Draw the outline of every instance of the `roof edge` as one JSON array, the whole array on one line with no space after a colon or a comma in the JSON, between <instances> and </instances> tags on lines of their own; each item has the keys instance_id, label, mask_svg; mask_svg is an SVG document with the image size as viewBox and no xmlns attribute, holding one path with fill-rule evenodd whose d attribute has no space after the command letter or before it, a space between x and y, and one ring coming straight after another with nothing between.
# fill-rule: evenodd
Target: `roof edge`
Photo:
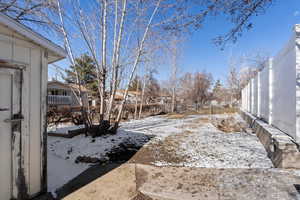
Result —
<instances>
[{"instance_id":1,"label":"roof edge","mask_svg":"<svg viewBox=\"0 0 300 200\"><path fill-rule=\"evenodd\" d=\"M49 50L55 54L55 55L61 59L66 57L66 52L63 48L56 44L52 42L40 34L34 31L28 27L23 24L22 24L10 17L2 13L0 13L0 23L1 23L15 31L27 38L31 40L37 44Z\"/></svg>"}]
</instances>

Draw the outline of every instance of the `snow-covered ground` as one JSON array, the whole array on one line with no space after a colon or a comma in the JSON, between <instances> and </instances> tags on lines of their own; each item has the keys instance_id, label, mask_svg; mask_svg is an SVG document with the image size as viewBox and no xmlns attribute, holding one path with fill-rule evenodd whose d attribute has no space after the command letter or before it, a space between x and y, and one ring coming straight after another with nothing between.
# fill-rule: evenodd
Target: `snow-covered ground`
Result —
<instances>
[{"instance_id":1,"label":"snow-covered ground","mask_svg":"<svg viewBox=\"0 0 300 200\"><path fill-rule=\"evenodd\" d=\"M71 138L67 138L48 136L48 191L53 193L59 188L77 176L88 168L91 165L87 163L75 163L76 158L79 156L87 156L102 159L106 157L106 153L118 146L122 143L127 142L133 143L141 146L146 141L148 141L148 137L143 134L122 130L121 130L115 135L109 135L95 138L87 137L81 135ZM68 130L68 128L66 127L63 129Z\"/></svg>"},{"instance_id":2,"label":"snow-covered ground","mask_svg":"<svg viewBox=\"0 0 300 200\"><path fill-rule=\"evenodd\" d=\"M272 168L273 166L272 162L267 156L267 154L263 146L258 139L255 134L244 132L239 132L225 133L219 130L209 122L203 122L202 126L199 121L199 127L193 126L193 123L187 123L186 128L182 128L182 133L171 139L179 142L180 140L178 147L175 146L177 154L183 158L181 162L166 162L157 160L152 163L155 165L162 166L166 165L177 166L194 167L217 168ZM239 116L235 116L236 119Z\"/></svg>"},{"instance_id":3,"label":"snow-covered ground","mask_svg":"<svg viewBox=\"0 0 300 200\"><path fill-rule=\"evenodd\" d=\"M157 126L146 128L140 127L136 130L142 130L146 134L152 134L158 136L145 146L143 150L139 152L134 161L146 164L152 164L158 166L177 166L194 167L217 168L272 168L273 164L267 156L265 149L256 136L249 131L225 133L219 130L211 123L213 120L231 118L237 122L244 122L238 114L232 115L215 115L211 116L205 115L194 115L180 119L175 119L155 118ZM130 128L134 128L134 125L130 126L126 125ZM162 120L161 124L156 121ZM133 124L136 122L130 122Z\"/></svg>"},{"instance_id":4,"label":"snow-covered ground","mask_svg":"<svg viewBox=\"0 0 300 200\"><path fill-rule=\"evenodd\" d=\"M48 188L49 192L55 193L55 190L61 187L68 182L87 169L90 164L80 163L75 163L75 159L79 156L87 156L99 158L101 159L106 157L106 153L118 146L125 141L140 145L144 144L147 139L146 135L150 136L154 135L161 139L175 132L180 132L180 129L173 127L182 124L183 120L168 119L161 116L156 116L138 120L134 120L122 123L121 127L116 135L108 135L96 138L86 137L83 134L72 138L67 138L48 136ZM52 127L48 128L48 131L60 133L67 133L67 131L76 129L77 127L73 125L60 125L57 127Z\"/></svg>"},{"instance_id":5,"label":"snow-covered ground","mask_svg":"<svg viewBox=\"0 0 300 200\"><path fill-rule=\"evenodd\" d=\"M88 165L80 164L75 164L56 155L53 153L48 151L48 158L47 156L48 162L48 191L52 193L55 197L55 190L59 188L77 176L89 167Z\"/></svg>"},{"instance_id":6,"label":"snow-covered ground","mask_svg":"<svg viewBox=\"0 0 300 200\"><path fill-rule=\"evenodd\" d=\"M147 150L153 157L149 164L153 164L159 166L165 165L197 167L226 168L269 168L273 167L263 147L254 134L244 132L240 133L223 133L210 123L212 118L225 118L230 116L228 115L216 115L212 116L200 115L192 115L182 117L158 116L150 117L140 120L134 120L122 123L121 127L116 135L109 135L96 138L87 137L80 135L72 138L48 137L48 180L49 190L53 192L60 187L88 168L90 164L75 163L75 159L79 156L87 156L99 158L105 158L108 152L125 141L138 144L144 144L148 137L146 136L155 136L141 151L147 154ZM232 115L238 122L242 119L237 115ZM69 130L65 127L61 127L56 131ZM165 154L164 157L156 154Z\"/></svg>"}]
</instances>

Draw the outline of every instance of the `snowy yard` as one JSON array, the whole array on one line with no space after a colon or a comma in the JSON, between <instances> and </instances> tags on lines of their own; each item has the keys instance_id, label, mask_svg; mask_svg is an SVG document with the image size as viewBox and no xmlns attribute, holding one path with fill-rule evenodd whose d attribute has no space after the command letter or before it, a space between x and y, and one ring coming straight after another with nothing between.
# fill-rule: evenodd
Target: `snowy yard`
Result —
<instances>
[{"instance_id":1,"label":"snowy yard","mask_svg":"<svg viewBox=\"0 0 300 200\"><path fill-rule=\"evenodd\" d=\"M244 123L239 115L219 115L207 116L204 115L200 116L191 116L187 118L179 119L174 119L172 123L168 122L168 128L151 128L148 132L157 132L158 136L142 149L137 154L133 159L133 162L140 162L144 164L152 164L158 166L177 166L194 167L217 168L272 168L273 164L267 156L267 154L263 146L255 135L251 131L247 132L232 132L226 133L219 130L211 123L212 120L233 117L234 121Z\"/></svg>"},{"instance_id":2,"label":"snowy yard","mask_svg":"<svg viewBox=\"0 0 300 200\"><path fill-rule=\"evenodd\" d=\"M242 132L226 133L219 130L211 123L211 120L217 118L228 118L230 115L215 115L211 116L203 115L190 115L181 117L160 116L150 117L140 120L135 120L122 123L120 129L116 135L109 135L96 138L86 137L82 135L77 136L70 139L57 137L48 137L48 183L49 191L53 192L60 187L88 168L92 164L82 163L75 163L77 156L87 156L97 158L102 161L107 160L107 153L125 142L140 146L147 142L150 135L155 137L143 147L129 162L145 163L160 166L179 166L196 167L219 168L272 168L273 166L266 153L262 145L254 134L247 132ZM231 115L237 121L242 121L239 115Z\"/></svg>"}]
</instances>

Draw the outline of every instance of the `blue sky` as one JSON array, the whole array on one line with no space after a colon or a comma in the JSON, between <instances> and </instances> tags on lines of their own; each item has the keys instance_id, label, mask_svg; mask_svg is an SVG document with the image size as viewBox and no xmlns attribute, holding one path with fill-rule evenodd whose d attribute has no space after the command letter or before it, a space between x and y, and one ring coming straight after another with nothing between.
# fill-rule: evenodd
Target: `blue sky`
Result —
<instances>
[{"instance_id":1,"label":"blue sky","mask_svg":"<svg viewBox=\"0 0 300 200\"><path fill-rule=\"evenodd\" d=\"M220 17L212 18L206 21L203 28L194 33L186 39L182 52L183 52L180 64L182 72L192 72L206 70L207 72L211 72L215 80L220 78L224 83L228 69L228 64L230 57L238 57L244 54L251 54L257 52L261 52L266 53L272 56L276 54L288 41L292 33L292 29L294 24L300 23L300 0L277 0L266 12L265 14L253 18L254 27L249 31L245 31L241 38L234 44L228 44L226 48L222 51L212 43L212 39L220 34L230 30L231 24L225 19ZM169 72L169 70L167 66L160 70L159 79L167 79Z\"/></svg>"},{"instance_id":2,"label":"blue sky","mask_svg":"<svg viewBox=\"0 0 300 200\"><path fill-rule=\"evenodd\" d=\"M220 79L224 83L226 80L226 75L228 71L228 63L231 57L239 57L246 54L252 54L256 52L262 52L274 56L287 42L291 36L294 24L300 23L300 0L278 0L269 8L268 8L265 14L253 18L252 21L254 25L250 31L245 31L235 44L228 44L222 52L220 48L213 44L212 39L217 36L230 30L232 26L230 22L222 17L210 17L205 23L203 28L187 36L182 48L182 54L179 61L180 69L180 73L188 72L205 71L212 73L215 80ZM160 80L167 80L170 73L170 66L161 66L158 70L159 74L155 76ZM54 75L52 70L50 68L49 73L50 78ZM68 62L58 63L63 66Z\"/></svg>"}]
</instances>

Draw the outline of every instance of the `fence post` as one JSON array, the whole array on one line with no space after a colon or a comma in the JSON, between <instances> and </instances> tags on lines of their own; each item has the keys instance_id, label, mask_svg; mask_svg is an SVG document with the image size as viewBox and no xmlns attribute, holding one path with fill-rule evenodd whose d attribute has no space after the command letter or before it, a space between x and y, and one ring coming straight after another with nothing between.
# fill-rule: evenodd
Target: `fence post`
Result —
<instances>
[{"instance_id":1,"label":"fence post","mask_svg":"<svg viewBox=\"0 0 300 200\"><path fill-rule=\"evenodd\" d=\"M272 124L273 107L273 72L272 68L273 64L273 60L271 57L268 62L269 76L269 119L268 123L271 124Z\"/></svg>"}]
</instances>

